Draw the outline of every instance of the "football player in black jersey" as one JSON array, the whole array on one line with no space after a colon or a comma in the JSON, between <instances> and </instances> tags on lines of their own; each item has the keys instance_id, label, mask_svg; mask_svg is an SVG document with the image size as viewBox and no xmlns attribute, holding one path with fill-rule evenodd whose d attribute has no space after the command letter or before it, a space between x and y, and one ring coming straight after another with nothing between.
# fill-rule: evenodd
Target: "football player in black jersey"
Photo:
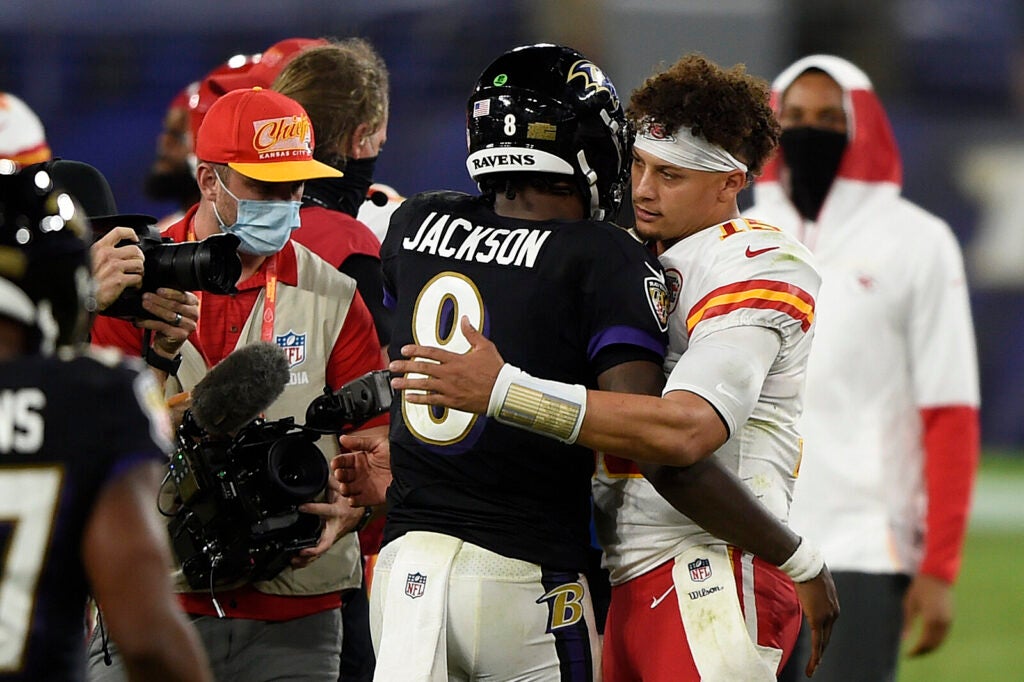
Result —
<instances>
[{"instance_id":1,"label":"football player in black jersey","mask_svg":"<svg viewBox=\"0 0 1024 682\"><path fill-rule=\"evenodd\" d=\"M468 102L469 172L482 189L481 197L440 191L414 196L396 211L382 249L387 295L396 312L390 356L410 342L461 353L470 348L458 322L463 316L502 348L508 362L571 384L660 395L669 295L658 262L631 234L611 223L628 179L632 140L614 86L598 67L572 48L535 44L505 53L483 71ZM389 472L385 444L343 437L343 443L358 453L337 458L336 471L358 503L371 504L391 475L385 545L377 564L370 608L382 679L408 679L431 670L459 679L596 680L600 664L589 585L583 576L589 544L590 484L595 461L592 451L462 412L415 404L403 398L393 405ZM770 517L735 478L710 461L681 471L663 494L714 533L783 561L800 540ZM522 412L538 414L554 432L572 428L571 400L552 401L539 411L526 393Z\"/></svg>"},{"instance_id":2,"label":"football player in black jersey","mask_svg":"<svg viewBox=\"0 0 1024 682\"><path fill-rule=\"evenodd\" d=\"M154 507L168 440L169 426L152 373L122 361L115 354L84 351L74 346L84 339L93 289L86 240L88 226L78 205L54 186L42 165L19 170L11 161L0 161L0 547L0 680L83 680L86 603L89 592L104 606L105 627L123 652L133 680L210 680L203 652L172 595L167 573L170 557L166 534Z\"/></svg>"}]
</instances>

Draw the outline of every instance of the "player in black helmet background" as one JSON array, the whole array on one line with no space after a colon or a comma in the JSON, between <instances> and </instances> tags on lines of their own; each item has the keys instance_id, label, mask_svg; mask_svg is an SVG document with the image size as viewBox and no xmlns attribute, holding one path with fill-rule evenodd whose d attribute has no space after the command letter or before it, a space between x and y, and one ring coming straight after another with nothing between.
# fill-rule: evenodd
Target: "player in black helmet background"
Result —
<instances>
[{"instance_id":1,"label":"player in black helmet background","mask_svg":"<svg viewBox=\"0 0 1024 682\"><path fill-rule=\"evenodd\" d=\"M176 605L166 574L171 552L154 504L170 433L160 394L150 371L122 361L119 353L88 351L81 346L88 326L88 307L96 307L86 237L89 229L79 206L55 187L43 164L20 169L10 160L0 160L0 547L0 680L83 680L86 595L91 593L105 604L106 631L119 643L132 680L210 680L209 672L196 635Z\"/></svg>"},{"instance_id":2,"label":"player in black helmet background","mask_svg":"<svg viewBox=\"0 0 1024 682\"><path fill-rule=\"evenodd\" d=\"M407 200L396 212L382 248L386 293L396 313L390 355L398 357L404 344L433 345L461 354L470 348L457 323L463 315L518 362L571 383L611 390L660 393L669 295L657 260L632 235L602 218L615 215L628 176L631 138L615 88L600 69L572 48L534 44L505 53L483 71L467 104L468 170L481 189L481 197L452 192L423 193ZM601 668L589 587L583 574L590 542L590 482L594 469L593 452L455 410L437 410L402 399L393 406L390 446L391 481L385 543L376 567L371 612L379 680L409 679L594 680ZM801 542L764 512L737 481L712 462L681 471L663 494L682 510L780 565ZM547 428L558 432L568 400L546 413ZM348 439L346 447L369 449L380 465L382 445ZM348 467L367 453L336 459L343 481Z\"/></svg>"}]
</instances>

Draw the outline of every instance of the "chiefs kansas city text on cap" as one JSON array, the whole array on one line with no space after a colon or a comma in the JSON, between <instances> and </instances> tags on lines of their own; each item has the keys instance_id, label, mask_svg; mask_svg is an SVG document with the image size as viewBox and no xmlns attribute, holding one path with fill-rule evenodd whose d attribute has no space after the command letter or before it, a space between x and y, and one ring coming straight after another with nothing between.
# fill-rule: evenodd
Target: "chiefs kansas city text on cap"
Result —
<instances>
[{"instance_id":1,"label":"chiefs kansas city text on cap","mask_svg":"<svg viewBox=\"0 0 1024 682\"><path fill-rule=\"evenodd\" d=\"M256 87L249 90L235 90L224 95L211 105L198 131L195 152L199 160L214 163L223 163L244 176L265 182L289 182L328 177L340 177L342 172L313 159L314 137L312 125L304 108L297 102L282 94Z\"/></svg>"}]
</instances>

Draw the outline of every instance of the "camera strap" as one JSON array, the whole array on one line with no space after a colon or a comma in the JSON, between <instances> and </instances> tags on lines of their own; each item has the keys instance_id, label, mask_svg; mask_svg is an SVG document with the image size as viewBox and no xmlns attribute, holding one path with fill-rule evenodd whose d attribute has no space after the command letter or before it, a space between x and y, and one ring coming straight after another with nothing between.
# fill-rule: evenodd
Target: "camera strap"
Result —
<instances>
[{"instance_id":1,"label":"camera strap","mask_svg":"<svg viewBox=\"0 0 1024 682\"><path fill-rule=\"evenodd\" d=\"M142 344L143 352L143 358L148 365L166 373L171 376L176 375L182 361L182 356L179 352L174 358L166 358L158 354L152 346L152 330L148 329L144 331Z\"/></svg>"}]
</instances>

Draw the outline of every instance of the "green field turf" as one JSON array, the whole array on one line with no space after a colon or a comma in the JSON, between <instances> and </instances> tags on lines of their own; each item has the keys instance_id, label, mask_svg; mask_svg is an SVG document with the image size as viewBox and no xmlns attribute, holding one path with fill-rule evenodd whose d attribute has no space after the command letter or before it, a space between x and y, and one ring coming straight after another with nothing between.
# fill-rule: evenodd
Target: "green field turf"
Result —
<instances>
[{"instance_id":1,"label":"green field turf","mask_svg":"<svg viewBox=\"0 0 1024 682\"><path fill-rule=\"evenodd\" d=\"M943 647L935 653L919 659L902 659L899 682L981 682L1024 681L1024 457L986 457L983 461L960 579L955 589L956 615L951 633Z\"/></svg>"}]
</instances>

